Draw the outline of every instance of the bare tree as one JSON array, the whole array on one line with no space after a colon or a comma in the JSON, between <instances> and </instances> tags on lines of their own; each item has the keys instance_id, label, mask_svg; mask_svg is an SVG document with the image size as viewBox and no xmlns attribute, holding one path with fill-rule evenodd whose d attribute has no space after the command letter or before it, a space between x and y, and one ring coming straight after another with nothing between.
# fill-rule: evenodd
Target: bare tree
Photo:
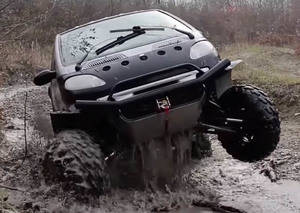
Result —
<instances>
[{"instance_id":1,"label":"bare tree","mask_svg":"<svg viewBox=\"0 0 300 213\"><path fill-rule=\"evenodd\" d=\"M17 39L36 40L41 43L49 43L54 38L55 34L64 30L95 19L123 12L131 11L139 9L156 8L162 8L175 14L181 17L205 32L213 40L220 42L233 42L237 39L245 39L250 38L252 41L256 35L270 33L284 33L295 34L300 12L300 0L190 0L188 1L182 0L105 0L101 1L97 0L24 0L5 0L0 2L0 40L10 40ZM10 16L5 15L9 10Z\"/></svg>"}]
</instances>

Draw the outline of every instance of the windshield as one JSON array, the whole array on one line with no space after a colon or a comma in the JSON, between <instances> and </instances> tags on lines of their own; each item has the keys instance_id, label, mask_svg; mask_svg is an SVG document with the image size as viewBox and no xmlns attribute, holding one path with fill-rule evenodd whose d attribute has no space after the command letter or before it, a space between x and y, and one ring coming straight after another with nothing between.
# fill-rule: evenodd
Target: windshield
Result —
<instances>
[{"instance_id":1,"label":"windshield","mask_svg":"<svg viewBox=\"0 0 300 213\"><path fill-rule=\"evenodd\" d=\"M82 59L83 56L92 49L99 48L99 46L103 46L108 43L117 38L128 34L128 32L109 33L111 30L132 28L133 26L154 27L164 26L169 27L175 27L179 29L191 32L191 29L177 20L159 11L149 11L147 12L137 13L106 20L79 28L61 35L60 42L61 57L64 65L69 65L74 64ZM106 55L125 50L149 44L155 42L182 35L181 33L170 29L166 29L163 31L152 31L128 41L122 45L120 45L106 51L102 54ZM87 61L98 57L94 51L91 51L86 60Z\"/></svg>"}]
</instances>

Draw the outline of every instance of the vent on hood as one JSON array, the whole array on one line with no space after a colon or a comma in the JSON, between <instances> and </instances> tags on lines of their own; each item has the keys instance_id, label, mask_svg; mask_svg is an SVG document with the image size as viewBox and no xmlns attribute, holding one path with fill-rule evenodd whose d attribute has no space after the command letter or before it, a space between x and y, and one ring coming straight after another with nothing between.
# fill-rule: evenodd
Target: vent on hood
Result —
<instances>
[{"instance_id":1,"label":"vent on hood","mask_svg":"<svg viewBox=\"0 0 300 213\"><path fill-rule=\"evenodd\" d=\"M110 56L102 58L95 60L94 60L91 62L85 65L84 68L85 69L91 68L103 65L105 64L114 62L119 60L127 58L126 57L126 56L122 54L118 55Z\"/></svg>"}]
</instances>

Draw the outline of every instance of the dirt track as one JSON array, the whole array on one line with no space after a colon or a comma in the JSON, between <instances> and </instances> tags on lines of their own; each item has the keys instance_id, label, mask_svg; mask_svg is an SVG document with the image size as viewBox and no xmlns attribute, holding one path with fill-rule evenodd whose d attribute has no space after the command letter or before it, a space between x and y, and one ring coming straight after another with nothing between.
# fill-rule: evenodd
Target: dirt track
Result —
<instances>
[{"instance_id":1,"label":"dirt track","mask_svg":"<svg viewBox=\"0 0 300 213\"><path fill-rule=\"evenodd\" d=\"M32 86L25 87L21 86L16 86L0 90L0 106L4 119L3 139L0 144L0 170L1 184L18 188L27 192L22 192L0 189L0 197L9 197L3 206L13 212L20 212L27 208L27 212L31 212L35 209L44 212L50 212L54 209L61 209L65 206L71 204L72 208L71 212L81 212L85 211L98 212L147 212L153 210L172 210L176 212L199 212L200 208L187 208L195 200L211 200L214 204L219 202L226 206L231 206L246 212L300 212L300 151L300 120L299 116L291 120L283 120L281 142L277 150L265 161L252 164L240 162L231 158L223 149L217 141L212 138L214 155L201 161L195 161L193 170L185 176L187 187L174 192L138 192L130 190L114 190L110 195L101 197L97 201L93 201L94 209L85 210L77 204L72 203L72 198L60 190L60 186L46 186L40 173L40 159L43 154L45 146L52 135L49 117L50 105L47 95L47 87L40 88ZM275 166L275 171L280 180L272 183L269 178L259 172L270 164L271 160ZM26 106L28 157L21 165L24 154L24 105L27 91L28 98ZM214 212L211 210L202 208L203 212ZM16 207L19 210L14 210L12 206ZM178 206L179 210L175 211Z\"/></svg>"}]
</instances>

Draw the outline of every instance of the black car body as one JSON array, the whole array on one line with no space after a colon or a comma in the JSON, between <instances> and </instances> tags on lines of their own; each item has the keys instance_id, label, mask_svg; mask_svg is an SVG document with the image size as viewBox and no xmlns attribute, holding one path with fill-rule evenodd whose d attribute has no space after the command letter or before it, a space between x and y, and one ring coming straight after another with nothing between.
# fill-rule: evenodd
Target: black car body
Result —
<instances>
[{"instance_id":1,"label":"black car body","mask_svg":"<svg viewBox=\"0 0 300 213\"><path fill-rule=\"evenodd\" d=\"M147 10L118 15L88 23L57 35L55 42L54 54L51 69L40 72L33 81L39 86L51 82L49 93L53 107L51 115L54 130L58 135L57 141L46 155L45 165L58 168L64 177L64 164L57 167L54 159L56 155L60 156L59 145L71 139L60 140L63 130L78 129L86 131L99 141L102 150L107 159L135 144L148 144L154 139L166 138L165 155L169 164L159 171L162 175L171 164L182 165L192 154L191 135L206 133L217 134L224 147L233 157L245 161L256 161L268 156L276 147L279 140L280 124L277 110L265 93L253 86L234 86L231 79L231 70L242 61L231 62L227 59L221 60L214 46L203 36L201 32L179 18L160 10ZM157 149L151 149L145 145L131 149L136 157L136 150L140 150L138 155L147 156L138 158L145 168L157 160ZM184 144L177 138L188 138ZM78 137L73 136L73 141L78 141ZM95 154L99 164L101 158ZM89 172L98 177L94 170ZM162 146L160 141L156 146ZM46 172L50 177L52 173Z\"/></svg>"},{"instance_id":2,"label":"black car body","mask_svg":"<svg viewBox=\"0 0 300 213\"><path fill-rule=\"evenodd\" d=\"M95 110L100 112L101 119L109 119L116 125L128 124L128 128L135 126L143 128L162 122L163 118L158 118L156 113L164 114L157 105L157 101L168 97L171 106L170 113L170 132L195 126L198 118L194 117L195 113L200 115L201 107L196 107L204 101L200 101L204 94L201 87L193 83L189 86L189 82L194 81L220 62L217 51L209 41L196 29L182 20L166 12L159 10L151 10L123 14L89 23L57 35L55 42L55 47L52 68L56 73L56 79L50 88L50 93L55 111L61 111L52 114L55 130L59 123L65 125L75 123L70 121L60 122L63 118L68 117L68 113L64 116L61 112L74 112ZM166 27L178 27L192 34L193 38L172 29L166 29L162 31L151 31L126 42L132 42L127 45L126 43L110 49L99 56L94 56L82 63L81 71L75 71L76 64L84 55L88 48L102 40L96 37L102 35L97 33L98 25L110 25L109 30L132 28L144 22L138 17L143 17L147 20L154 16L158 21L150 21L151 26L161 27L159 20L166 19L165 23ZM161 135L164 131L161 126L148 135L154 136ZM130 32L122 32L117 35L111 32L109 40L127 34ZM92 85L84 85L85 79L92 81L100 81ZM108 24L113 20L118 20L120 27ZM112 119L121 108L120 114L116 116L122 119L120 123L117 119ZM185 111L185 116L175 115L177 110L179 114ZM121 20L125 18L130 19L133 23ZM172 88L173 95L165 88ZM148 97L150 93L156 91L152 97ZM183 109L183 105L192 109ZM55 122L58 118L59 122Z\"/></svg>"}]
</instances>

